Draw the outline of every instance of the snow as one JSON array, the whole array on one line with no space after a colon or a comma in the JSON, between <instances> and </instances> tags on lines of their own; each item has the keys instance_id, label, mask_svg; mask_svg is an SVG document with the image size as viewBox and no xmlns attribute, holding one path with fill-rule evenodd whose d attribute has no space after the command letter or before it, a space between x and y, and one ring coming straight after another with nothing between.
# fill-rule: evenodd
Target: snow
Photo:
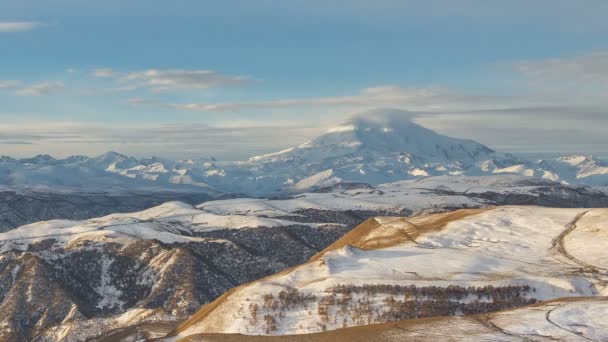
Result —
<instances>
[{"instance_id":1,"label":"snow","mask_svg":"<svg viewBox=\"0 0 608 342\"><path fill-rule=\"evenodd\" d=\"M481 206L487 203L469 197L452 194L444 195L429 192L433 190L445 190L464 193L478 193L490 191L497 193L513 193L535 195L533 191L539 187L554 184L548 181L514 175L503 175L499 176L470 177L458 176L444 176L396 182L380 185L375 189L361 188L325 193L304 193L288 199L276 200L245 198L211 201L200 204L198 208L217 215L232 215L265 216L271 217L291 215L297 211L307 209L344 211L349 210L380 210L396 212L406 209L416 212L421 210L438 207Z\"/></svg>"},{"instance_id":2,"label":"snow","mask_svg":"<svg viewBox=\"0 0 608 342\"><path fill-rule=\"evenodd\" d=\"M11 271L12 282L14 283L19 272L21 267L20 265L16 265Z\"/></svg>"},{"instance_id":3,"label":"snow","mask_svg":"<svg viewBox=\"0 0 608 342\"><path fill-rule=\"evenodd\" d=\"M532 170L528 168L527 169L525 165L514 165L512 166L500 169L495 169L491 172L495 174L504 173L509 173L520 174L531 177L534 176L534 170Z\"/></svg>"},{"instance_id":4,"label":"snow","mask_svg":"<svg viewBox=\"0 0 608 342\"><path fill-rule=\"evenodd\" d=\"M136 325L143 322L175 320L175 317L166 314L156 309L138 309L129 310L119 315L86 319L77 314L73 319L67 319L59 325L54 326L48 329L40 336L40 340L45 341L82 341L92 339L96 337L101 333L114 329L118 329ZM160 336L151 331L150 336ZM68 316L72 317L72 310Z\"/></svg>"},{"instance_id":5,"label":"snow","mask_svg":"<svg viewBox=\"0 0 608 342\"><path fill-rule=\"evenodd\" d=\"M143 211L132 213L118 213L82 221L54 220L31 224L0 234L0 251L15 249L25 250L29 244L53 238L58 245L67 246L77 245L86 241L126 243L134 239L155 239L168 243L182 243L201 240L192 233L223 229L238 229L262 227L274 227L299 224L295 218L299 211L309 209L329 211L377 211L397 214L404 211L418 213L436 208L457 207L477 207L489 205L485 200L463 195L486 192L536 195L535 191L540 187L556 184L549 181L512 175L477 177L445 176L403 181L380 185L375 188L362 187L345 190L337 188L334 192L306 193L283 199L264 199L242 198L206 202L196 207L180 202L169 202ZM314 227L320 224L305 224ZM293 221L288 218L294 216Z\"/></svg>"},{"instance_id":6,"label":"snow","mask_svg":"<svg viewBox=\"0 0 608 342\"><path fill-rule=\"evenodd\" d=\"M519 309L498 314L492 321L497 326L508 333L520 335L552 336L553 340L574 341L608 341L608 322L605 318L608 313L608 302L597 300L582 300L570 302L564 301L551 302L538 307Z\"/></svg>"},{"instance_id":7,"label":"snow","mask_svg":"<svg viewBox=\"0 0 608 342\"><path fill-rule=\"evenodd\" d=\"M300 190L305 190L330 186L341 182L341 178L334 177L334 173L332 169L328 169L312 176L301 180L294 185L294 188Z\"/></svg>"},{"instance_id":8,"label":"snow","mask_svg":"<svg viewBox=\"0 0 608 342\"><path fill-rule=\"evenodd\" d=\"M549 300L562 297L608 295L607 278L605 274L575 272L581 267L577 261L566 256L568 252L597 269L608 269L606 254L594 254L606 244L606 227L597 225L608 217L608 209L560 209L533 207L500 207L449 221L442 229L429 231L415 238L415 243L408 241L384 248L365 250L348 246L325 253L320 260L309 262L285 273L261 280L240 288L222 301L210 314L197 321L179 334L179 338L200 332L265 334L263 328L249 325L249 315L236 313L243 304L258 303L262 307L262 296L289 288L295 288L301 293L322 296L329 287L341 284L361 285L366 284L382 284L428 286L485 286L528 285L535 290L527 295L537 300ZM296 307L285 311L274 334L295 334L317 332L321 330L315 302L306 309ZM378 228L367 235L360 236L358 241L371 241L383 236L389 238L401 227L422 227L444 216L440 215L412 218L405 222L398 218L377 218ZM552 313L563 326L577 326L577 316L597 322L597 317L605 317L606 305L580 315L575 312ZM566 254L556 248L556 242L573 221L578 227L565 237ZM329 330L343 327L339 316L335 322L323 322ZM587 336L599 336L597 330L579 326ZM382 297L371 296L378 310L383 310ZM582 249L574 241L589 247Z\"/></svg>"},{"instance_id":9,"label":"snow","mask_svg":"<svg viewBox=\"0 0 608 342\"><path fill-rule=\"evenodd\" d=\"M576 166L589 161L589 160L590 159L585 156L579 155L575 155L571 156L563 157L559 158L559 161L563 162L572 166Z\"/></svg>"},{"instance_id":10,"label":"snow","mask_svg":"<svg viewBox=\"0 0 608 342\"><path fill-rule=\"evenodd\" d=\"M102 267L101 269L100 280L101 278L100 285L94 290L101 298L97 304L97 308L102 309L113 309L118 307L120 309L124 303L120 299L122 292L112 284L109 272L111 266L114 260L103 254L101 262Z\"/></svg>"},{"instance_id":11,"label":"snow","mask_svg":"<svg viewBox=\"0 0 608 342\"><path fill-rule=\"evenodd\" d=\"M409 172L410 175L417 176L429 176L428 172L424 170L417 168L415 168L410 171Z\"/></svg>"},{"instance_id":12,"label":"snow","mask_svg":"<svg viewBox=\"0 0 608 342\"><path fill-rule=\"evenodd\" d=\"M581 262L581 266L590 265L600 265L608 259L608 231L608 211L592 210L581 217L577 224L577 228L565 237L564 244L570 255ZM593 244L588 242L593 240Z\"/></svg>"},{"instance_id":13,"label":"snow","mask_svg":"<svg viewBox=\"0 0 608 342\"><path fill-rule=\"evenodd\" d=\"M280 151L263 155L251 157L249 160L251 162L255 161L259 161L267 159L271 159L271 158L280 156L288 153L295 149L293 148L289 148Z\"/></svg>"},{"instance_id":14,"label":"snow","mask_svg":"<svg viewBox=\"0 0 608 342\"><path fill-rule=\"evenodd\" d=\"M113 214L103 217L80 221L56 220L40 222L28 225L0 234L0 251L4 252L12 249L27 250L29 244L52 239L60 246L70 247L89 241L102 243L111 242L126 244L135 239L153 239L168 243L186 243L192 241L201 241L206 239L191 236L196 232L209 231L221 229L235 229L284 226L304 223L297 223L282 219L237 215L219 215L195 208L188 204L180 202L170 202L139 212ZM307 224L316 227L320 224Z\"/></svg>"}]
</instances>

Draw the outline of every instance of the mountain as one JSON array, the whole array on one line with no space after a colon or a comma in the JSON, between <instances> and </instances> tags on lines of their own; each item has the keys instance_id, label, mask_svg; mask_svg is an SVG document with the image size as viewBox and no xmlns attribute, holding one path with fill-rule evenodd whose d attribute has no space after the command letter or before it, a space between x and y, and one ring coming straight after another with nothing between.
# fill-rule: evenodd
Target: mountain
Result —
<instances>
[{"instance_id":1,"label":"mountain","mask_svg":"<svg viewBox=\"0 0 608 342\"><path fill-rule=\"evenodd\" d=\"M140 160L113 152L96 157L74 156L63 159L56 159L47 155L41 155L33 158L15 159L8 157L0 157L0 186L11 190L20 189L43 191L86 191L121 192L137 190L156 191L189 191L206 192L210 194L220 194L193 177L189 177L187 171L172 167L172 162L155 158L149 158Z\"/></svg>"},{"instance_id":2,"label":"mountain","mask_svg":"<svg viewBox=\"0 0 608 342\"><path fill-rule=\"evenodd\" d=\"M251 158L250 162L266 163L298 161L314 164L335 158L356 157L373 160L374 155L384 156L394 154L400 155L406 153L411 156L423 158L428 162L455 162L466 165L470 165L479 159L487 158L493 154L492 150L485 146L470 140L456 139L440 135L419 125L413 123L411 114L402 111L386 110L378 110L362 113L351 118L339 126L330 129L323 135L311 141L294 148L270 155Z\"/></svg>"},{"instance_id":3,"label":"mountain","mask_svg":"<svg viewBox=\"0 0 608 342\"><path fill-rule=\"evenodd\" d=\"M542 309L538 316L547 320L533 329L553 329L546 321L555 326L571 326L583 335L604 336L600 329L597 335L590 326L606 327L599 321L607 307L602 297L608 296L608 278L606 274L608 255L604 247L608 240L608 209L573 209L507 206L503 207L456 211L408 218L394 217L378 217L369 219L302 265L231 290L202 308L167 337L165 341L187 340L196 341L199 334L286 335L307 334L372 324L433 317L469 315L488 316L481 314L567 297L599 297L592 305L566 306L571 311L567 314L554 304L553 310ZM511 312L535 314L535 309ZM525 330L531 318L520 322ZM502 320L493 321L499 326L507 323ZM517 340L517 330L508 340ZM488 323L483 326L490 328L499 329Z\"/></svg>"},{"instance_id":4,"label":"mountain","mask_svg":"<svg viewBox=\"0 0 608 342\"><path fill-rule=\"evenodd\" d=\"M544 160L527 160L495 151L474 141L448 137L432 131L413 122L413 114L397 110L376 110L359 114L314 139L299 146L237 162L219 162L213 158L191 159L173 161L154 157L138 159L113 152L92 158L81 156L58 159L45 155L22 159L0 157L0 186L11 189L98 191L150 190L203 192L212 195L227 193L263 196L311 191L344 183L361 183L373 185L432 176L518 174L572 184L595 186L608 186L608 166L590 156L573 156Z\"/></svg>"},{"instance_id":5,"label":"mountain","mask_svg":"<svg viewBox=\"0 0 608 342\"><path fill-rule=\"evenodd\" d=\"M330 129L324 134L311 141L294 148L271 154L250 158L243 166L272 180L281 180L275 184L292 185L298 190L308 190L345 181L378 184L430 175L459 174L472 167L477 161L491 158L496 155L491 149L473 141L450 138L436 133L412 122L410 114L402 111L378 110L360 114L348 120L341 125Z\"/></svg>"},{"instance_id":6,"label":"mountain","mask_svg":"<svg viewBox=\"0 0 608 342\"><path fill-rule=\"evenodd\" d=\"M106 330L148 321L184 319L201 305L214 299L232 287L266 276L302 262L338 238L363 217L346 213L338 215L345 224L306 223L277 218L236 215L216 215L180 202L170 202L141 212L118 214L82 221L56 220L34 223L0 234L0 341L82 341L101 334Z\"/></svg>"},{"instance_id":7,"label":"mountain","mask_svg":"<svg viewBox=\"0 0 608 342\"><path fill-rule=\"evenodd\" d=\"M171 201L181 201L191 204L197 204L217 198L204 193L192 192L174 192L164 191L142 192L131 191L119 192L60 192L17 190L0 191L0 233L31 223L56 219L80 220L97 217L119 212L128 212L139 211Z\"/></svg>"},{"instance_id":8,"label":"mountain","mask_svg":"<svg viewBox=\"0 0 608 342\"><path fill-rule=\"evenodd\" d=\"M80 341L105 334L110 330L166 329L187 318L201 306L214 300L230 289L303 263L329 246L362 222L376 216L412 216L464 208L485 208L503 204L540 204L552 206L608 206L608 195L590 188L566 186L551 181L527 177L502 175L482 177L436 177L398 182L374 187L367 185L338 186L278 199L242 198L208 201L195 206L180 202L171 202L139 212L116 214L84 220L55 220L33 223L0 234L0 341ZM62 201L77 200L71 196Z\"/></svg>"}]
</instances>

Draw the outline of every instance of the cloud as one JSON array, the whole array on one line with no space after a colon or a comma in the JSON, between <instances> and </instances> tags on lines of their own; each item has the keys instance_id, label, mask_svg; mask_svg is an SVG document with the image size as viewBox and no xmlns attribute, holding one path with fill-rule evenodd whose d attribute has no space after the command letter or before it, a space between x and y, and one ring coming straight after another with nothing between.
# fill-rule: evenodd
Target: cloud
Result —
<instances>
[{"instance_id":1,"label":"cloud","mask_svg":"<svg viewBox=\"0 0 608 342\"><path fill-rule=\"evenodd\" d=\"M513 108L497 110L488 110L461 112L423 113L417 117L416 122L439 132L456 137L471 139L484 143L499 151L516 152L550 152L559 154L580 153L608 156L608 137L605 133L605 127L608 127L608 113L600 108L584 107L531 107L529 108Z\"/></svg>"},{"instance_id":2,"label":"cloud","mask_svg":"<svg viewBox=\"0 0 608 342\"><path fill-rule=\"evenodd\" d=\"M45 82L22 88L17 90L16 94L23 96L36 96L49 95L55 93L64 89L63 83L59 82Z\"/></svg>"},{"instance_id":3,"label":"cloud","mask_svg":"<svg viewBox=\"0 0 608 342\"><path fill-rule=\"evenodd\" d=\"M103 68L101 69L97 69L93 70L93 74L95 77L102 78L108 78L113 77L116 75L113 69L107 68Z\"/></svg>"},{"instance_id":4,"label":"cloud","mask_svg":"<svg viewBox=\"0 0 608 342\"><path fill-rule=\"evenodd\" d=\"M21 83L20 81L4 80L0 80L0 90L5 89L14 89L18 87Z\"/></svg>"},{"instance_id":5,"label":"cloud","mask_svg":"<svg viewBox=\"0 0 608 342\"><path fill-rule=\"evenodd\" d=\"M128 90L133 90L139 88L146 88L155 91L162 91L192 89L205 89L213 87L244 84L250 81L250 77L242 75L228 75L210 70L200 70L168 69L164 70L156 69L152 69L141 71L120 72L107 68L93 70L93 76L103 78L114 78L123 86L119 89Z\"/></svg>"},{"instance_id":6,"label":"cloud","mask_svg":"<svg viewBox=\"0 0 608 342\"><path fill-rule=\"evenodd\" d=\"M17 156L28 156L45 153L61 156L78 154L95 155L111 150L117 150L123 153L140 156L149 156L153 155L171 158L192 158L206 156L216 156L223 160L239 160L285 147L300 144L315 135L323 131L325 127L293 125L253 125L211 126L195 122L176 124L116 124L34 121L5 122L0 123L0 144L11 144L11 154Z\"/></svg>"},{"instance_id":7,"label":"cloud","mask_svg":"<svg viewBox=\"0 0 608 342\"><path fill-rule=\"evenodd\" d=\"M11 144L10 154L24 156L46 153L61 156L77 154L96 155L113 149L130 155L143 156L153 155L170 158L188 158L212 156L222 160L242 160L251 156L272 152L301 144L326 131L328 126L338 123L350 113L341 109L336 111L341 117L324 118L313 122L293 122L286 124L271 124L267 121L219 123L213 126L196 122L168 123L102 123L37 121L11 121L3 120L0 124L0 144ZM567 110L556 108L514 108L499 110L486 110L470 112L418 112L415 121L429 128L452 136L477 140L500 151L527 152L593 153L602 156L608 156L608 138L605 134L605 129L608 125L608 117L599 110L590 108L571 108Z\"/></svg>"},{"instance_id":8,"label":"cloud","mask_svg":"<svg viewBox=\"0 0 608 342\"><path fill-rule=\"evenodd\" d=\"M65 87L62 82L43 82L35 84L29 85L25 84L23 81L13 80L0 80L0 90L7 90L14 91L16 95L25 96L36 96L49 95L55 93L64 89Z\"/></svg>"},{"instance_id":9,"label":"cloud","mask_svg":"<svg viewBox=\"0 0 608 342\"><path fill-rule=\"evenodd\" d=\"M522 108L555 107L590 106L607 107L605 92L608 88L608 52L596 52L571 58L516 62L511 65L517 73L524 75L528 81L528 91L515 95L499 95L488 93L470 93L443 87L404 87L396 85L385 85L365 88L351 95L308 98L297 98L279 99L245 102L210 102L164 103L154 100L139 99L129 103L135 105L161 106L176 109L203 112L244 112L271 109L307 109L332 108L361 109L384 107L393 107L417 111L471 111Z\"/></svg>"},{"instance_id":10,"label":"cloud","mask_svg":"<svg viewBox=\"0 0 608 342\"><path fill-rule=\"evenodd\" d=\"M608 84L608 52L595 52L577 56L570 58L558 58L535 61L523 61L515 63L516 68L527 76L535 79L552 80L571 80L585 82L598 82Z\"/></svg>"},{"instance_id":11,"label":"cloud","mask_svg":"<svg viewBox=\"0 0 608 342\"><path fill-rule=\"evenodd\" d=\"M182 103L166 104L166 106L177 109L196 111L241 111L257 109L310 107L350 107L359 109L381 107L396 107L414 110L441 110L447 107L453 108L464 108L469 106L488 107L498 106L509 99L503 97L465 94L445 88L438 87L418 88L405 88L394 85L363 88L359 93L352 95L327 97L283 99L252 102L217 103Z\"/></svg>"},{"instance_id":12,"label":"cloud","mask_svg":"<svg viewBox=\"0 0 608 342\"><path fill-rule=\"evenodd\" d=\"M4 22L0 21L0 33L7 33L24 32L33 30L39 27L41 23L35 22Z\"/></svg>"}]
</instances>

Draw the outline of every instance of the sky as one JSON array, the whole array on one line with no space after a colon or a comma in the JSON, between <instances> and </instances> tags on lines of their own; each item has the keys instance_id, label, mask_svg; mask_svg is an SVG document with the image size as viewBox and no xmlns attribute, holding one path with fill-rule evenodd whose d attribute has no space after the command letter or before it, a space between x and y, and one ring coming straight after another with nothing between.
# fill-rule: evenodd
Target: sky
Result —
<instances>
[{"instance_id":1,"label":"sky","mask_svg":"<svg viewBox=\"0 0 608 342\"><path fill-rule=\"evenodd\" d=\"M447 135L477 140L497 150L535 155L582 153L608 157L608 20L608 1L522 0L499 1L477 0L373 0L221 0L127 0L0 0L0 155L27 156L46 153L59 157L77 154L96 155L112 149L129 155L174 158L213 156L221 160L236 160L301 144L358 112L376 108L396 108L416 113L416 122Z\"/></svg>"}]
</instances>

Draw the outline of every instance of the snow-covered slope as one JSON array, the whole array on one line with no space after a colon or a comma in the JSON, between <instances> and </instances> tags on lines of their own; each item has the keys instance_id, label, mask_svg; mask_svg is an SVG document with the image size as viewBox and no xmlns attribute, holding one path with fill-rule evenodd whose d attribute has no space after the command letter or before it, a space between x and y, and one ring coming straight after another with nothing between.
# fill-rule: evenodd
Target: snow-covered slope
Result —
<instances>
[{"instance_id":1,"label":"snow-covered slope","mask_svg":"<svg viewBox=\"0 0 608 342\"><path fill-rule=\"evenodd\" d=\"M257 216L235 215L218 215L194 208L190 205L182 202L169 202L141 212L123 214L113 214L103 217L82 221L56 220L39 222L23 226L4 233L0 233L0 253L12 250L28 250L28 246L52 239L57 247L69 247L74 244L92 242L128 244L138 240L156 240L166 243L197 241L203 241L193 235L214 230L285 226L297 224L286 220ZM309 225L316 225L311 223L305 223Z\"/></svg>"},{"instance_id":2,"label":"snow-covered slope","mask_svg":"<svg viewBox=\"0 0 608 342\"><path fill-rule=\"evenodd\" d=\"M107 215L113 213L139 211L171 201L180 201L192 204L198 204L214 198L207 193L193 192L142 191L108 192L76 192L72 191L64 192L58 191L54 192L42 191L15 190L11 191L0 191L0 233L31 223L56 219L80 220Z\"/></svg>"},{"instance_id":3,"label":"snow-covered slope","mask_svg":"<svg viewBox=\"0 0 608 342\"><path fill-rule=\"evenodd\" d=\"M514 175L469 177L463 176L441 176L383 184L376 187L356 186L346 188L336 187L327 191L300 194L296 196L278 199L238 198L234 199L210 201L200 204L198 208L220 215L248 215L270 217L283 217L303 215L309 210L342 212L349 211L371 211L389 213L393 215L418 214L431 211L443 211L450 208L465 208L511 204L530 204L557 207L608 207L608 197L605 193L591 188L569 186L543 179Z\"/></svg>"},{"instance_id":4,"label":"snow-covered slope","mask_svg":"<svg viewBox=\"0 0 608 342\"><path fill-rule=\"evenodd\" d=\"M608 166L588 156L572 156L548 160L527 160L498 152L471 140L457 139L438 134L413 122L413 114L397 110L376 110L359 114L309 142L278 152L255 157L239 162L219 162L212 158L174 161L156 158L137 159L112 152L93 158L78 156L58 160L46 155L26 159L0 158L0 185L11 188L82 189L122 190L127 189L175 189L240 193L258 196L289 192L305 192L342 183L364 183L373 185L404 180L444 175L466 175L473 176L503 174L517 174L573 184L608 186Z\"/></svg>"},{"instance_id":5,"label":"snow-covered slope","mask_svg":"<svg viewBox=\"0 0 608 342\"><path fill-rule=\"evenodd\" d=\"M218 342L235 342L239 341L260 342L373 342L381 340L387 342L418 341L491 342L539 341L569 341L576 342L608 340L608 322L605 318L608 313L608 297L582 297L548 301L528 306L486 314L466 316L439 317L430 319L411 319L391 323L345 328L316 334L281 336L248 336L229 334L224 335L214 334L203 334L190 336L184 341L189 342L213 341Z\"/></svg>"},{"instance_id":6,"label":"snow-covered slope","mask_svg":"<svg viewBox=\"0 0 608 342\"><path fill-rule=\"evenodd\" d=\"M465 210L411 218L379 217L367 221L303 265L230 291L195 314L167 339L171 341L201 333L237 333L253 335L301 334L413 318L484 313L564 297L608 295L608 255L604 247L608 242L608 209L555 209L535 207L501 207L479 210Z\"/></svg>"}]
</instances>

